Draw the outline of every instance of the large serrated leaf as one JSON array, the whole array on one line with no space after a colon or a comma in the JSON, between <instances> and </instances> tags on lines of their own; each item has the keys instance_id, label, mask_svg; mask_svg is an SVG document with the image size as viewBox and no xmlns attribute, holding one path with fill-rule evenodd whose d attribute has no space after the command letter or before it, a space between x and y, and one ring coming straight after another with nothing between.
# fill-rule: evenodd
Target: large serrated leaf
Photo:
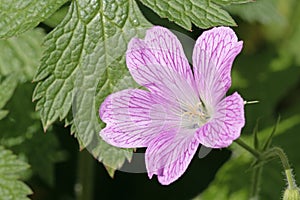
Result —
<instances>
[{"instance_id":1,"label":"large serrated leaf","mask_svg":"<svg viewBox=\"0 0 300 200\"><path fill-rule=\"evenodd\" d=\"M10 151L3 148L5 147L0 146L0 199L19 200L30 200L27 196L31 194L32 192L30 188L24 183L18 180L23 173L28 169L29 165L17 158L17 156L11 153L13 152Z\"/></svg>"},{"instance_id":2,"label":"large serrated leaf","mask_svg":"<svg viewBox=\"0 0 300 200\"><path fill-rule=\"evenodd\" d=\"M124 75L125 64L124 57L128 41L134 36L143 35L146 28L151 26L144 18L133 0L111 1L73 1L65 18L47 37L45 44L47 48L42 59L41 64L35 78L38 82L33 97L34 100L38 100L36 108L40 113L43 125L45 129L49 127L58 118L62 120L68 116L71 106L74 118L72 127L81 146L81 148L85 147L100 161L106 165L115 169L121 167L125 160L131 157L132 152L128 150L124 150L113 147L104 142L97 134L101 130L97 108L101 100L97 100L97 107L96 105L96 87L105 88L105 83L102 87L101 82L106 82L112 86L126 75ZM97 98L102 99L116 88L110 87L114 89L105 89L105 93L101 93ZM110 69L121 69L114 76L110 70Z\"/></svg>"},{"instance_id":3,"label":"large serrated leaf","mask_svg":"<svg viewBox=\"0 0 300 200\"><path fill-rule=\"evenodd\" d=\"M142 3L150 8L155 12L162 18L167 18L171 21L173 21L187 30L191 30L192 26L192 23L201 28L209 28L215 26L222 25L231 26L235 26L236 24L229 14L218 5L216 4L225 5L232 3L245 3L245 0L217 0L213 1L207 0L184 0L186 1L176 0L171 1L163 0L159 1L155 0L141 0Z\"/></svg>"},{"instance_id":4,"label":"large serrated leaf","mask_svg":"<svg viewBox=\"0 0 300 200\"><path fill-rule=\"evenodd\" d=\"M63 5L67 0L42 0L44 1L36 0L21 0L23 1L15 0L1 0L0 7L0 38L7 38L12 36L17 35L37 26L40 22L44 20L56 11L59 7Z\"/></svg>"},{"instance_id":5,"label":"large serrated leaf","mask_svg":"<svg viewBox=\"0 0 300 200\"><path fill-rule=\"evenodd\" d=\"M16 80L18 80L21 82L30 81L32 80L39 63L39 61L42 55L41 50L41 44L44 36L44 32L40 29L34 29L22 34L17 37L13 37L6 40L0 40L0 75L5 75L14 74Z\"/></svg>"}]
</instances>

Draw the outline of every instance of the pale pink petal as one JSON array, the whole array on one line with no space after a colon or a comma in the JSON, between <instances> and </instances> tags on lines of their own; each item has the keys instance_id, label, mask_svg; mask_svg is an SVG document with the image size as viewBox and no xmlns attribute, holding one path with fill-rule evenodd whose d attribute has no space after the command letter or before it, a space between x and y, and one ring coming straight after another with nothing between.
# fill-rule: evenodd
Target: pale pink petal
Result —
<instances>
[{"instance_id":1,"label":"pale pink petal","mask_svg":"<svg viewBox=\"0 0 300 200\"><path fill-rule=\"evenodd\" d=\"M191 68L184 54L183 48L175 35L167 29L155 26L147 31L145 39L134 38L129 42L126 57L127 66L131 74L136 82L150 90L151 92L169 99L174 102L184 102L184 104L194 104L199 101L199 97L197 95L196 88Z\"/></svg>"},{"instance_id":2,"label":"pale pink petal","mask_svg":"<svg viewBox=\"0 0 300 200\"><path fill-rule=\"evenodd\" d=\"M169 103L162 98L147 91L136 89L129 89L114 93L108 96L102 104L99 111L101 120L106 123L106 127L100 131L100 136L107 142L112 145L119 147L129 148L146 147L150 140L154 139L161 131L176 127L179 122L180 118L173 114Z\"/></svg>"},{"instance_id":3,"label":"pale pink petal","mask_svg":"<svg viewBox=\"0 0 300 200\"><path fill-rule=\"evenodd\" d=\"M238 41L237 37L232 29L227 27L218 27L204 32L197 40L194 48L193 55L193 65L195 80L201 98L209 111L210 112L213 108L225 95L228 89L231 85L231 78L230 76L232 64L235 58L240 52L242 48L242 41Z\"/></svg>"},{"instance_id":4,"label":"pale pink petal","mask_svg":"<svg viewBox=\"0 0 300 200\"><path fill-rule=\"evenodd\" d=\"M168 185L176 180L185 172L195 153L200 143L194 138L194 134L188 133L177 133L176 136L174 132L163 132L150 143L146 151L145 157L146 165L148 173L149 178L152 178L153 175L156 174L160 183L164 185Z\"/></svg>"},{"instance_id":5,"label":"pale pink petal","mask_svg":"<svg viewBox=\"0 0 300 200\"><path fill-rule=\"evenodd\" d=\"M215 112L207 123L198 129L196 133L196 137L200 143L207 147L215 148L219 148L228 147L232 142L240 136L241 130L245 123L244 112L244 101L238 93L235 93L225 98L220 102L216 105Z\"/></svg>"}]
</instances>

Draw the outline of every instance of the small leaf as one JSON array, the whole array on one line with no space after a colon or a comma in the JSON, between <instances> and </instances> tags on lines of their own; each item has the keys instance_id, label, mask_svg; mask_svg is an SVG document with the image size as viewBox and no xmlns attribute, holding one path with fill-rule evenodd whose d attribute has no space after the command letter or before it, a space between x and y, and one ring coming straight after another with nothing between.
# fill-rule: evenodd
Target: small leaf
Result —
<instances>
[{"instance_id":1,"label":"small leaf","mask_svg":"<svg viewBox=\"0 0 300 200\"><path fill-rule=\"evenodd\" d=\"M2 146L0 146L0 197L5 199L16 200L29 200L28 195L32 194L32 192L30 188L24 183L18 180L24 173L29 167L29 165L17 158L18 157L11 152L12 151L7 150Z\"/></svg>"},{"instance_id":2,"label":"small leaf","mask_svg":"<svg viewBox=\"0 0 300 200\"><path fill-rule=\"evenodd\" d=\"M258 136L258 121L259 121L258 119L253 130L253 134L252 132L254 138L253 143L254 141L254 147L257 151L260 147Z\"/></svg>"},{"instance_id":3,"label":"small leaf","mask_svg":"<svg viewBox=\"0 0 300 200\"><path fill-rule=\"evenodd\" d=\"M67 0L21 0L23 1L15 0L2 0L0 6L0 38L7 38L24 32L37 26L39 23L47 18L56 11L59 7L63 5Z\"/></svg>"},{"instance_id":4,"label":"small leaf","mask_svg":"<svg viewBox=\"0 0 300 200\"><path fill-rule=\"evenodd\" d=\"M141 0L142 3L150 8L155 12L162 18L167 18L171 21L173 21L187 30L191 30L192 26L192 23L201 28L209 28L215 26L221 25L232 26L236 26L236 24L229 14L225 10L221 9L219 5L215 4L225 5L233 3L244 3L248 1L242 0L216 0L212 1L208 0L192 0L178 1L180 0L173 1L169 1L163 0L159 1L153 0Z\"/></svg>"},{"instance_id":5,"label":"small leaf","mask_svg":"<svg viewBox=\"0 0 300 200\"><path fill-rule=\"evenodd\" d=\"M271 133L265 143L262 150L264 151L266 150L271 146L272 140L277 130L278 126L280 122L280 116L279 116L275 125L274 126L273 131L272 129Z\"/></svg>"}]
</instances>

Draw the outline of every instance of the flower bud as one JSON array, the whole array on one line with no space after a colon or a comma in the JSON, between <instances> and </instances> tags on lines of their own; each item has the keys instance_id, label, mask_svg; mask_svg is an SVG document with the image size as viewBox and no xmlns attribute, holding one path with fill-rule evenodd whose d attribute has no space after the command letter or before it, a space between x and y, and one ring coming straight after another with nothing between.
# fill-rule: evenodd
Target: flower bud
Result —
<instances>
[{"instance_id":1,"label":"flower bud","mask_svg":"<svg viewBox=\"0 0 300 200\"><path fill-rule=\"evenodd\" d=\"M287 188L284 193L283 200L300 200L300 197L299 188Z\"/></svg>"}]
</instances>

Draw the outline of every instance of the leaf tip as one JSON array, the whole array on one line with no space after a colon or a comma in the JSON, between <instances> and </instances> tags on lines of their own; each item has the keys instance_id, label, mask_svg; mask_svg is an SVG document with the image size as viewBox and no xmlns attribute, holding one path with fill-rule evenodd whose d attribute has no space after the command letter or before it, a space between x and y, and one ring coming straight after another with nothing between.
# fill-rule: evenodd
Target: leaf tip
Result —
<instances>
[{"instance_id":1,"label":"leaf tip","mask_svg":"<svg viewBox=\"0 0 300 200\"><path fill-rule=\"evenodd\" d=\"M110 177L113 179L115 174L115 169L106 165L104 165L105 168Z\"/></svg>"},{"instance_id":2,"label":"leaf tip","mask_svg":"<svg viewBox=\"0 0 300 200\"><path fill-rule=\"evenodd\" d=\"M45 134L47 131L47 130L51 124L51 122L49 121L45 122L47 123L43 123L43 130Z\"/></svg>"},{"instance_id":3,"label":"leaf tip","mask_svg":"<svg viewBox=\"0 0 300 200\"><path fill-rule=\"evenodd\" d=\"M81 145L79 145L79 151L82 151L86 148Z\"/></svg>"}]
</instances>

